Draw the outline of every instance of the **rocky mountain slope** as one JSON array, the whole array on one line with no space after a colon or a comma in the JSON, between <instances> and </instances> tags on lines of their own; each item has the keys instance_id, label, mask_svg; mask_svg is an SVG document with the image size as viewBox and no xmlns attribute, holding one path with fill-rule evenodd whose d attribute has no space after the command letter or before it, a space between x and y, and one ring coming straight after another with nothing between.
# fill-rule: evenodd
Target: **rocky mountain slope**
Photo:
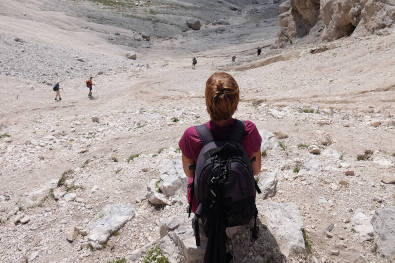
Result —
<instances>
[{"instance_id":1,"label":"rocky mountain slope","mask_svg":"<svg viewBox=\"0 0 395 263\"><path fill-rule=\"evenodd\" d=\"M370 0L348 0L344 1L334 0L309 0L305 1L293 0L283 2L280 8L281 12L279 17L280 25L282 28L278 36L277 45L282 46L291 41L290 39L296 37L302 37L311 34L313 38L318 38L329 41L352 35L357 36L367 35L372 33L381 34L389 34L388 27L391 27L395 20L395 1L391 0L380 0L376 1Z\"/></svg>"},{"instance_id":2,"label":"rocky mountain slope","mask_svg":"<svg viewBox=\"0 0 395 263\"><path fill-rule=\"evenodd\" d=\"M214 71L225 69L235 77L241 88L241 100L235 118L254 120L262 136L262 169L258 181L265 194L258 196L260 236L256 242L251 242L246 228L229 229L236 262L377 262L394 261L395 151L394 99L395 95L395 31L389 26L386 33L338 39L331 42L300 43L280 49L264 48L262 57L255 57L255 47L273 43L280 28L272 14L273 1L213 1L135 1L132 6L129 1L75 1L7 0L0 3L0 198L0 262L155 262L152 258L166 258L171 262L201 262L202 250L196 249L186 211L185 178L180 165L181 155L177 143L185 128L208 121L204 103L204 82ZM125 17L132 9L136 13L146 10L162 22L155 22L156 28L140 25L144 19ZM95 75L94 100L88 100L84 81L90 75ZM50 84L61 79L63 101L56 103ZM201 30L188 29L186 19L200 19ZM198 56L197 70L191 70L191 55ZM127 59L126 53L136 54L136 60ZM237 56L236 63L231 61L231 55ZM223 27L223 33L214 32Z\"/></svg>"}]
</instances>

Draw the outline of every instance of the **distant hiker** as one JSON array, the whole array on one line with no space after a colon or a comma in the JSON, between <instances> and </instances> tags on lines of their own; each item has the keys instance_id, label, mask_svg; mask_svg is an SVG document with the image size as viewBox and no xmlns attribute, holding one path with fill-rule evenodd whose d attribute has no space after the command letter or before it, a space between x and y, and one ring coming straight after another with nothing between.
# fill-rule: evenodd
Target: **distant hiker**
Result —
<instances>
[{"instance_id":1,"label":"distant hiker","mask_svg":"<svg viewBox=\"0 0 395 263\"><path fill-rule=\"evenodd\" d=\"M224 72L216 72L207 80L205 92L206 108L211 120L199 126L192 126L186 129L179 142L179 146L182 152L182 162L184 171L188 178L187 196L189 204L189 213L194 212L193 226L197 245L200 246L200 227L202 227L208 239L204 263L227 263L232 258L230 248L226 246L226 227L230 227L255 223L252 229L253 239L257 238L257 228L256 224L257 210L255 203L255 191L260 191L254 178L261 170L261 155L260 150L262 139L254 123L248 120L242 121L231 118L237 108L239 100L239 86L232 76Z\"/></svg>"},{"instance_id":2,"label":"distant hiker","mask_svg":"<svg viewBox=\"0 0 395 263\"><path fill-rule=\"evenodd\" d=\"M60 89L59 82L58 82L54 85L53 90L54 91L56 92L55 99L55 101L60 100L58 101L62 100L60 93Z\"/></svg>"},{"instance_id":3,"label":"distant hiker","mask_svg":"<svg viewBox=\"0 0 395 263\"><path fill-rule=\"evenodd\" d=\"M259 47L257 49L257 56L260 56L262 51L262 49L263 48Z\"/></svg>"},{"instance_id":4,"label":"distant hiker","mask_svg":"<svg viewBox=\"0 0 395 263\"><path fill-rule=\"evenodd\" d=\"M86 80L86 85L89 90L88 97L91 98L92 96L92 88L94 84L92 80L93 80L93 76L92 78L91 76L89 80Z\"/></svg>"},{"instance_id":5,"label":"distant hiker","mask_svg":"<svg viewBox=\"0 0 395 263\"><path fill-rule=\"evenodd\" d=\"M192 62L192 67L194 70L197 63L197 61L196 57L193 57Z\"/></svg>"},{"instance_id":6,"label":"distant hiker","mask_svg":"<svg viewBox=\"0 0 395 263\"><path fill-rule=\"evenodd\" d=\"M232 56L232 62L235 62L237 57L236 56Z\"/></svg>"}]
</instances>

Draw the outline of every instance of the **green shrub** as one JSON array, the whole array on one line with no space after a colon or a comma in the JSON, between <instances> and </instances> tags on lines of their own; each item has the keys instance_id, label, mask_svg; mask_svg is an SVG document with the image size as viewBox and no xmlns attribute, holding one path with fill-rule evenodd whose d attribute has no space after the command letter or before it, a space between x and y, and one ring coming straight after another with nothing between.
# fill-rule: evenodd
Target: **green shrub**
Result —
<instances>
[{"instance_id":1,"label":"green shrub","mask_svg":"<svg viewBox=\"0 0 395 263\"><path fill-rule=\"evenodd\" d=\"M286 147L284 143L283 142L279 142L279 144L280 148L284 151L286 151Z\"/></svg>"},{"instance_id":2,"label":"green shrub","mask_svg":"<svg viewBox=\"0 0 395 263\"><path fill-rule=\"evenodd\" d=\"M155 188L156 192L161 193L162 193L161 189L160 189L159 185L161 181L160 177L159 179L155 181Z\"/></svg>"},{"instance_id":3,"label":"green shrub","mask_svg":"<svg viewBox=\"0 0 395 263\"><path fill-rule=\"evenodd\" d=\"M59 187L63 186L65 181L66 181L68 175L69 175L73 173L73 170L71 169L64 171L61 176L57 183L57 187Z\"/></svg>"},{"instance_id":4,"label":"green shrub","mask_svg":"<svg viewBox=\"0 0 395 263\"><path fill-rule=\"evenodd\" d=\"M9 134L5 133L0 135L0 139L7 138L7 137L11 137Z\"/></svg>"},{"instance_id":5,"label":"green shrub","mask_svg":"<svg viewBox=\"0 0 395 263\"><path fill-rule=\"evenodd\" d=\"M122 259L111 260L113 261L109 261L106 263L126 263L127 262L125 258L120 258Z\"/></svg>"},{"instance_id":6,"label":"green shrub","mask_svg":"<svg viewBox=\"0 0 395 263\"><path fill-rule=\"evenodd\" d=\"M373 151L371 150L364 150L366 151L362 154L358 154L357 156L357 160L359 161L363 161L370 160L373 154Z\"/></svg>"},{"instance_id":7,"label":"green shrub","mask_svg":"<svg viewBox=\"0 0 395 263\"><path fill-rule=\"evenodd\" d=\"M148 250L146 255L143 260L142 263L169 263L169 262L168 258L164 256L162 251L156 244Z\"/></svg>"},{"instance_id":8,"label":"green shrub","mask_svg":"<svg viewBox=\"0 0 395 263\"><path fill-rule=\"evenodd\" d=\"M128 157L127 161L128 163L132 161L136 158L140 156L140 154L132 154Z\"/></svg>"},{"instance_id":9,"label":"green shrub","mask_svg":"<svg viewBox=\"0 0 395 263\"><path fill-rule=\"evenodd\" d=\"M305 247L307 254L311 254L312 252L312 248L310 243L308 239L306 230L303 227L301 230L302 232L305 245Z\"/></svg>"},{"instance_id":10,"label":"green shrub","mask_svg":"<svg viewBox=\"0 0 395 263\"><path fill-rule=\"evenodd\" d=\"M308 148L308 145L301 143L300 144L299 143L297 147L299 148L297 149L304 149Z\"/></svg>"}]
</instances>

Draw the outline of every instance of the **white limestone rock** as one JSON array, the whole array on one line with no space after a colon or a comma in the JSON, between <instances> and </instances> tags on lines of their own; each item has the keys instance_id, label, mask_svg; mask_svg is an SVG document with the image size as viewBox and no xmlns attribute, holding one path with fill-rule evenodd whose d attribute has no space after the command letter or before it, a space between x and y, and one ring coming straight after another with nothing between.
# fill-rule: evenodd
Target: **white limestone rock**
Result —
<instances>
[{"instance_id":1,"label":"white limestone rock","mask_svg":"<svg viewBox=\"0 0 395 263\"><path fill-rule=\"evenodd\" d=\"M282 253L287 257L293 255L301 254L305 253L305 245L303 237L301 230L303 226L303 222L298 207L293 203L287 203L265 202L263 205L259 206L259 213L265 217L268 228L275 238L280 247Z\"/></svg>"},{"instance_id":2,"label":"white limestone rock","mask_svg":"<svg viewBox=\"0 0 395 263\"><path fill-rule=\"evenodd\" d=\"M97 249L101 249L102 247L108 240L113 233L117 231L135 216L135 210L133 204L107 204L101 211L96 218L91 221L87 227L89 232L88 237L89 243L93 248Z\"/></svg>"},{"instance_id":3,"label":"white limestone rock","mask_svg":"<svg viewBox=\"0 0 395 263\"><path fill-rule=\"evenodd\" d=\"M376 243L378 247L377 251L383 257L395 259L395 205L390 207L380 208L376 210L374 215L372 218L371 222L373 226L374 232L374 238Z\"/></svg>"}]
</instances>

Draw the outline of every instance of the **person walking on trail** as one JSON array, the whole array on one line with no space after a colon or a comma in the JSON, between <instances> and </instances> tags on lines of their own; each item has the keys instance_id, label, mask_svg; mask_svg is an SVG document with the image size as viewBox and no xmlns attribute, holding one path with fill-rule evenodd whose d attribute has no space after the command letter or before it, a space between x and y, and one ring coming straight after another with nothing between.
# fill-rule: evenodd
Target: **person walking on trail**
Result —
<instances>
[{"instance_id":1,"label":"person walking on trail","mask_svg":"<svg viewBox=\"0 0 395 263\"><path fill-rule=\"evenodd\" d=\"M260 56L262 51L262 49L263 48L259 47L257 49L257 56Z\"/></svg>"},{"instance_id":2,"label":"person walking on trail","mask_svg":"<svg viewBox=\"0 0 395 263\"><path fill-rule=\"evenodd\" d=\"M54 91L56 92L55 98L55 101L62 100L60 93L60 89L59 82L58 82L54 85L53 90Z\"/></svg>"},{"instance_id":3,"label":"person walking on trail","mask_svg":"<svg viewBox=\"0 0 395 263\"><path fill-rule=\"evenodd\" d=\"M225 229L229 227L254 224L251 230L253 241L257 238L258 233L257 222L257 216L258 212L255 203L256 192L261 193L254 178L261 170L261 154L260 150L262 139L254 123L248 120L242 121L233 118L239 102L239 87L235 79L230 75L224 72L216 72L206 81L205 98L207 111L211 120L199 126L192 126L186 129L178 143L182 153L182 163L184 171L188 178L187 198L189 203L189 216L192 211L195 215L192 222L197 246L200 246L201 242L207 242L204 259L204 263L228 263L232 258L232 247L228 242ZM203 228L203 233L199 230Z\"/></svg>"},{"instance_id":4,"label":"person walking on trail","mask_svg":"<svg viewBox=\"0 0 395 263\"><path fill-rule=\"evenodd\" d=\"M196 57L193 57L192 62L192 69L195 69L196 63L197 65L197 61Z\"/></svg>"},{"instance_id":5,"label":"person walking on trail","mask_svg":"<svg viewBox=\"0 0 395 263\"><path fill-rule=\"evenodd\" d=\"M92 98L92 89L94 84L93 81L93 77L89 77L91 78L88 80L86 80L86 85L89 90L88 97L91 98Z\"/></svg>"}]
</instances>

